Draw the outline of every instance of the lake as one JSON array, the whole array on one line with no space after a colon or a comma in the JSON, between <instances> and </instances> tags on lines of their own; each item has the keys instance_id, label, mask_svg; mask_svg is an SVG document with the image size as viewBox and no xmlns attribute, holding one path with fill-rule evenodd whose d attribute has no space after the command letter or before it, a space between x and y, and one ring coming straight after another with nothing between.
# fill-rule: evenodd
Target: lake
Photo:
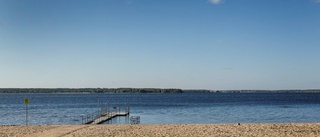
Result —
<instances>
[{"instance_id":1,"label":"lake","mask_svg":"<svg viewBox=\"0 0 320 137\"><path fill-rule=\"evenodd\" d=\"M140 120L141 124L205 124L228 123L271 123L294 122L320 122L320 93L182 93L180 94L0 94L0 125L25 125L26 113L26 107L24 103L24 98L28 96L29 102L28 106L29 122L30 125L65 124L81 124L81 116L92 113L98 110L99 105L111 107L116 106L125 107L123 106L130 105L130 116L140 116ZM128 118L117 118L104 124L122 124L127 123Z\"/></svg>"}]
</instances>

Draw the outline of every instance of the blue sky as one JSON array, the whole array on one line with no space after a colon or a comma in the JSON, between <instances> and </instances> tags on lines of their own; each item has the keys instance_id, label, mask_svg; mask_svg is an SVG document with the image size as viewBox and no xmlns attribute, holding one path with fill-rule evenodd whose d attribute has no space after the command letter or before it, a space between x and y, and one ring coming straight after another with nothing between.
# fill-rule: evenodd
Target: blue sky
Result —
<instances>
[{"instance_id":1,"label":"blue sky","mask_svg":"<svg viewBox=\"0 0 320 137\"><path fill-rule=\"evenodd\" d=\"M320 0L171 0L27 0L0 0L0 88L65 88L101 87L110 88L126 87L143 88L163 88L206 89L218 90L225 89L320 89Z\"/></svg>"}]
</instances>

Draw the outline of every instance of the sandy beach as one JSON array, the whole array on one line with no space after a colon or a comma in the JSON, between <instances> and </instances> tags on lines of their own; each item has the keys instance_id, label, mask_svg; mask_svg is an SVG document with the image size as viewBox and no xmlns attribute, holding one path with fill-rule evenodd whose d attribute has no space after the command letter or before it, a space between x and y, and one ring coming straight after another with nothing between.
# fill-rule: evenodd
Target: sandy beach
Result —
<instances>
[{"instance_id":1,"label":"sandy beach","mask_svg":"<svg viewBox=\"0 0 320 137\"><path fill-rule=\"evenodd\" d=\"M310 137L315 136L320 136L320 123L288 123L284 124L214 124L189 124L151 125L142 124L138 125L69 125L52 125L30 126L0 126L0 136L3 137L85 137L89 136L94 137L103 137L107 136L124 137L133 137L137 136L154 137L161 137L166 136L187 137L220 136L306 136Z\"/></svg>"}]
</instances>

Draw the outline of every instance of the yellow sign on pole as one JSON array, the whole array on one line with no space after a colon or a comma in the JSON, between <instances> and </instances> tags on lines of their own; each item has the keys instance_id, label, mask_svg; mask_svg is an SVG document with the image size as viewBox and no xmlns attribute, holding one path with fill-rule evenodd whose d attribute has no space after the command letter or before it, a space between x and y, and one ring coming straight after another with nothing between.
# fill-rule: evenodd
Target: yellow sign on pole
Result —
<instances>
[{"instance_id":1,"label":"yellow sign on pole","mask_svg":"<svg viewBox=\"0 0 320 137\"><path fill-rule=\"evenodd\" d=\"M25 98L24 100L24 104L26 104L26 106L29 102L28 98Z\"/></svg>"}]
</instances>

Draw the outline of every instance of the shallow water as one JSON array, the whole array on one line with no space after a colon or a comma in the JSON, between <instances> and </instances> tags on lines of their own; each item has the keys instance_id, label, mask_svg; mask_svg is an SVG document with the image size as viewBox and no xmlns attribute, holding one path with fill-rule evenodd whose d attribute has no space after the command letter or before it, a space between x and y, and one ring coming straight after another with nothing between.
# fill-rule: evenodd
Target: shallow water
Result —
<instances>
[{"instance_id":1,"label":"shallow water","mask_svg":"<svg viewBox=\"0 0 320 137\"><path fill-rule=\"evenodd\" d=\"M29 124L33 125L54 124L80 124L82 115L93 113L98 110L99 102L101 106L118 106L123 107L127 104L130 105L130 116L140 116L140 120L141 124L165 124L218 123L262 123L297 122L320 122L320 93L314 93L248 93L244 94L236 93L185 93L181 94L0 94L0 125L24 125L26 112L23 101L25 97L29 97L29 119ZM106 123L119 124L128 123L128 117L120 117Z\"/></svg>"}]
</instances>

